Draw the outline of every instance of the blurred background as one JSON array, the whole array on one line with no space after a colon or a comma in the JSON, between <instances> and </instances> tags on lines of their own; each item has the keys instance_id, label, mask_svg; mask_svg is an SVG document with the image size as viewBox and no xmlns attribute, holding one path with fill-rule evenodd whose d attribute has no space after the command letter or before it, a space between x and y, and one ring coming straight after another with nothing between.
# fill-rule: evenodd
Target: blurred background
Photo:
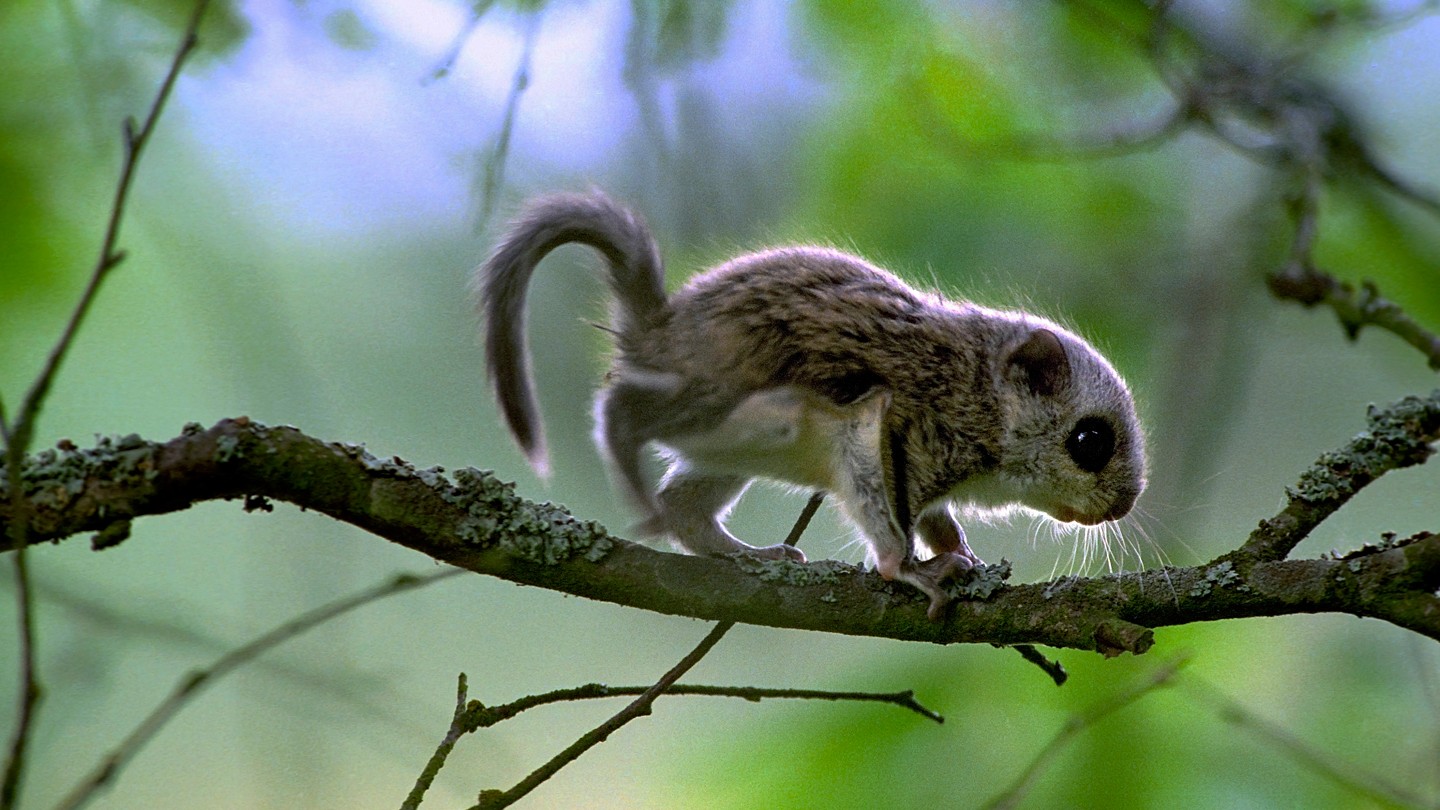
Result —
<instances>
[{"instance_id":1,"label":"blurred background","mask_svg":"<svg viewBox=\"0 0 1440 810\"><path fill-rule=\"evenodd\" d=\"M487 388L466 283L497 227L528 194L599 186L644 211L663 242L672 284L736 252L781 242L816 241L856 251L918 284L997 306L1027 306L1063 320L1097 342L1132 384L1148 427L1154 480L1117 553L1082 563L1074 539L1026 516L969 531L980 556L1014 560L1017 581L1202 562L1238 545L1310 462L1363 428L1365 407L1436 387L1422 358L1388 333L1348 342L1330 314L1272 300L1263 279L1285 259L1289 177L1197 128L1117 153L1091 148L1155 131L1177 105L1144 53L1153 17L1142 3L638 1L251 0L215 5L140 171L121 241L130 256L108 281L44 409L35 448L129 432L164 441L183 427L243 414L423 465L491 467L531 498L555 500L622 533L629 522L589 442L589 396L604 366L603 293L583 250L563 248L537 274L528 311L554 471L548 486L536 479L500 425ZM1012 652L738 627L693 672L688 682L916 693L946 724L880 705L670 698L531 794L529 806L620 808L976 806L1009 786L1070 717L1124 694L1182 655L1188 662L1176 682L1104 718L1057 752L1026 798L1026 807L1345 807L1440 802L1440 660L1435 643L1380 622L1324 614L1159 629L1155 649L1141 658L1054 651L1073 675L1062 689ZM592 682L650 683L706 633L706 625L467 575L371 605L286 644L196 699L124 773L98 807L397 807L449 724L458 672L483 703ZM51 806L189 670L312 607L433 562L345 525L288 507L246 515L235 502L139 521L129 542L97 555L83 538L33 550L45 699L29 771L29 806ZM192 7L177 0L0 3L0 394L13 411L60 330L97 254L120 160L121 120L144 115ZM1431 2L1173 2L1176 69L1201 76L1206 53L1255 70L1240 91L1316 93L1341 127L1417 188L1440 189L1440 25ZM1371 279L1425 325L1440 327L1440 219L1338 168L1324 195L1318 261L1346 280ZM539 709L460 741L425 806L469 806L479 789L510 786L621 705L597 701ZM1361 494L1296 551L1304 556L1437 527L1438 467L1393 473ZM758 487L741 502L733 527L753 543L783 536L804 498ZM15 608L9 570L0 583L0 718L15 704ZM861 558L850 531L825 510L802 542L811 558ZM1235 117L1231 140L1262 143L1274 122Z\"/></svg>"}]
</instances>

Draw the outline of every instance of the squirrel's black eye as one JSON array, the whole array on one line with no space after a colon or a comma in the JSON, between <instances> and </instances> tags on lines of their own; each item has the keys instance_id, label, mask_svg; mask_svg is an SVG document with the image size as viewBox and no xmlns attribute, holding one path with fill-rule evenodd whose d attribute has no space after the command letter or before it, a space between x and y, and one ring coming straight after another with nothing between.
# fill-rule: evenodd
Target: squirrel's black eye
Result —
<instances>
[{"instance_id":1,"label":"squirrel's black eye","mask_svg":"<svg viewBox=\"0 0 1440 810\"><path fill-rule=\"evenodd\" d=\"M1079 421L1066 440L1066 449L1077 466L1086 471L1096 473L1103 469L1113 456L1115 448L1115 434L1109 423L1098 417L1088 417Z\"/></svg>"}]
</instances>

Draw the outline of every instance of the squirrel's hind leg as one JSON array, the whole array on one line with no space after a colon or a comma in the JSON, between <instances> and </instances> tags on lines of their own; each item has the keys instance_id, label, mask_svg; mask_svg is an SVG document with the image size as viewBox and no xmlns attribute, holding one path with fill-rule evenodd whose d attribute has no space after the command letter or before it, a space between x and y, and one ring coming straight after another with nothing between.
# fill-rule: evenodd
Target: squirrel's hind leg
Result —
<instances>
[{"instance_id":1,"label":"squirrel's hind leg","mask_svg":"<svg viewBox=\"0 0 1440 810\"><path fill-rule=\"evenodd\" d=\"M737 475L711 474L695 470L685 461L677 460L666 474L658 494L659 512L641 527L653 533L665 533L689 552L701 555L719 556L740 552L767 559L784 559L805 563L805 555L798 548L781 544L758 547L740 541L725 529L721 521L749 483L748 479Z\"/></svg>"}]
</instances>

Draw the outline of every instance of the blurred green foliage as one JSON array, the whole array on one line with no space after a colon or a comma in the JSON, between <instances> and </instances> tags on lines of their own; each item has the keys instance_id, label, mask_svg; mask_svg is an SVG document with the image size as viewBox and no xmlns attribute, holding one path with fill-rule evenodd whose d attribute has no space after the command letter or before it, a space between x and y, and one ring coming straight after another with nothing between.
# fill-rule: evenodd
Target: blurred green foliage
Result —
<instances>
[{"instance_id":1,"label":"blurred green foliage","mask_svg":"<svg viewBox=\"0 0 1440 810\"><path fill-rule=\"evenodd\" d=\"M676 284L695 264L769 241L814 240L853 248L923 286L1061 317L1098 341L1135 386L1151 434L1154 481L1129 532L1149 564L1198 562L1237 545L1308 461L1361 428L1365 403L1435 386L1421 359L1387 334L1348 344L1328 316L1269 300L1262 279L1286 257L1293 178L1194 127L1132 154L1078 158L1090 146L1155 125L1177 106L1143 45L1156 27L1152 5L1122 0L1036 4L869 2L400 3L327 1L215 7L141 175L123 241L131 257L108 286L41 420L45 440L140 430L160 439L186 422L247 413L426 464L481 464L621 530L627 521L588 442L589 394L602 367L601 292L577 250L558 253L535 280L530 327L556 471L548 489L527 470L489 406L463 283L489 238L469 231L471 173L513 102L504 201L542 190L600 184L640 205L660 229ZM1436 797L1435 645L1381 624L1326 615L1162 629L1154 653L1139 659L1060 654L1073 676L1061 690L1008 650L933 648L740 627L696 670L696 681L893 691L908 688L948 719L942 728L887 706L671 699L535 793L536 807L976 807L1005 788L1068 719L1143 681L1174 654L1190 657L1178 680L1084 730L1042 773L1024 807L1349 806L1375 802L1194 694L1186 679L1209 685L1345 766ZM198 705L118 782L113 806L373 806L403 795L448 720L455 672L469 671L472 696L490 702L588 681L645 682L703 635L701 625L480 580L391 601L321 630ZM124 547L93 556L77 541L32 555L41 590L47 702L31 781L40 805L57 795L188 667L310 606L426 561L293 509L264 518L217 506L140 523ZM17 401L94 260L117 170L122 119L143 114L192 5L179 1L0 3L0 397ZM1440 187L1431 136L1440 65L1399 61L1407 37L1436 37L1434 19L1386 25L1376 3L1177 4L1169 78L1204 76L1206 52L1327 94L1379 159L1422 189ZM1424 324L1440 326L1440 230L1436 217L1336 162L1322 201L1317 263L1352 283L1368 277ZM598 705L550 709L462 741L430 800L459 806L484 787L507 786L613 709ZM1325 526L1308 551L1435 527L1435 470L1390 475ZM970 531L981 555L1015 559L1021 580L1063 572L1074 540L1020 520ZM740 503L735 526L746 536L783 533L804 498L756 490ZM804 541L812 556L856 558L847 529L827 515ZM529 80L514 82L528 18L542 16ZM433 72L474 13L482 16L443 78ZM0 611L0 664L10 664L12 614ZM1264 138L1267 123L1226 121L1247 138Z\"/></svg>"}]
</instances>

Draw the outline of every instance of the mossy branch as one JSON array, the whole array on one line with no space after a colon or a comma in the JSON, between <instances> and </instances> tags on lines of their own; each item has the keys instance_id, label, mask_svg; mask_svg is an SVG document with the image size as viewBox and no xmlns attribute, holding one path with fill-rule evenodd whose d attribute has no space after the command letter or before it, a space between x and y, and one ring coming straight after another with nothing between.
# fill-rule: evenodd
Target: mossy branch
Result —
<instances>
[{"instance_id":1,"label":"mossy branch","mask_svg":"<svg viewBox=\"0 0 1440 810\"><path fill-rule=\"evenodd\" d=\"M420 470L398 459L380 460L356 445L323 442L288 427L268 427L244 418L223 420L208 430L194 424L165 444L132 437L104 440L85 450L68 443L27 459L24 482L34 544L94 531L97 548L125 539L132 519L177 511L207 500L242 499L248 511L278 499L330 516L450 564L510 581L668 614L780 627L940 643L1040 644L1105 653L1143 653L1153 644L1153 628L1205 621L1300 613L1341 612L1383 619L1440 640L1440 602L1433 593L1440 576L1440 537L1424 534L1401 541L1386 537L1341 559L1282 559L1299 537L1286 512L1270 520L1271 532L1206 565L1020 585L1003 584L1009 566L991 566L957 587L964 591L945 621L929 622L921 595L843 562L823 561L806 564L694 557L655 550L614 536L598 524L577 519L558 506L527 501L489 473L465 468L448 477L438 468ZM1293 503L1329 514L1349 495L1314 501L1315 476L1339 470L1352 491L1391 468L1423 461L1440 427L1439 390L1426 398L1409 398L1372 416L1372 432L1383 425L1410 436L1407 442L1382 431L1374 444L1327 453L1292 493ZM0 509L0 527L8 523L9 500Z\"/></svg>"}]
</instances>

